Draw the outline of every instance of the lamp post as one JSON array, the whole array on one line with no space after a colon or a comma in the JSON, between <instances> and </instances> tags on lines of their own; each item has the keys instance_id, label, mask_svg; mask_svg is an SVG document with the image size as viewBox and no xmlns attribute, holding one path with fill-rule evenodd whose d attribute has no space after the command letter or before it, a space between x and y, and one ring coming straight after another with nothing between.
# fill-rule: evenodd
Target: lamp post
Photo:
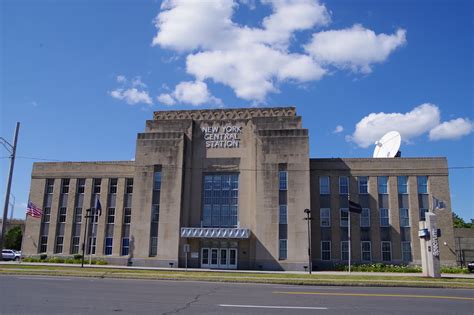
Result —
<instances>
[{"instance_id":1,"label":"lamp post","mask_svg":"<svg viewBox=\"0 0 474 315\"><path fill-rule=\"evenodd\" d=\"M83 268L84 264L85 251L85 247L87 243L88 235L88 220L91 216L90 215L91 209L89 208L90 209L86 209L86 214L85 219L86 219L84 231L84 239L82 245L82 255L81 268Z\"/></svg>"},{"instance_id":2,"label":"lamp post","mask_svg":"<svg viewBox=\"0 0 474 315\"><path fill-rule=\"evenodd\" d=\"M307 221L308 229L308 256L309 262L308 260L309 274L313 273L312 272L312 263L311 244L311 226L310 222L312 219L311 215L311 211L310 209L306 209L305 208L304 213L306 213L306 218L303 219Z\"/></svg>"}]
</instances>

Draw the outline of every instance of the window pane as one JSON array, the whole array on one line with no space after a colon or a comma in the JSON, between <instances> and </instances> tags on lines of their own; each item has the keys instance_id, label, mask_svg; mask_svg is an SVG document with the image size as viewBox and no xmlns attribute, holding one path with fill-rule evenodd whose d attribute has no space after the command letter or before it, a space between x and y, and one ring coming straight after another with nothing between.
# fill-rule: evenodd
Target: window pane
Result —
<instances>
[{"instance_id":1,"label":"window pane","mask_svg":"<svg viewBox=\"0 0 474 315\"><path fill-rule=\"evenodd\" d=\"M202 193L203 197L202 219L202 223L204 227L236 227L237 225L238 184L238 175L231 173L224 173L222 174L213 174L205 175L203 179L204 188Z\"/></svg>"},{"instance_id":2,"label":"window pane","mask_svg":"<svg viewBox=\"0 0 474 315\"><path fill-rule=\"evenodd\" d=\"M428 194L428 177L426 176L417 176L418 192L420 194Z\"/></svg>"},{"instance_id":3,"label":"window pane","mask_svg":"<svg viewBox=\"0 0 474 315\"><path fill-rule=\"evenodd\" d=\"M339 178L339 193L342 194L348 194L349 192L349 188L348 177L344 176L340 177Z\"/></svg>"},{"instance_id":4,"label":"window pane","mask_svg":"<svg viewBox=\"0 0 474 315\"><path fill-rule=\"evenodd\" d=\"M320 179L320 194L329 194L330 192L329 177L327 176L321 176Z\"/></svg>"},{"instance_id":5,"label":"window pane","mask_svg":"<svg viewBox=\"0 0 474 315\"><path fill-rule=\"evenodd\" d=\"M407 194L408 192L408 177L406 176L399 176L397 177L398 185L398 193L401 194Z\"/></svg>"},{"instance_id":6,"label":"window pane","mask_svg":"<svg viewBox=\"0 0 474 315\"><path fill-rule=\"evenodd\" d=\"M379 176L378 178L377 176L378 188L378 193L381 194L387 194L388 192L388 185L387 187L388 181L388 177L386 176Z\"/></svg>"},{"instance_id":7,"label":"window pane","mask_svg":"<svg viewBox=\"0 0 474 315\"><path fill-rule=\"evenodd\" d=\"M340 211L340 226L343 227L347 227L348 225L348 209L346 208L341 208Z\"/></svg>"},{"instance_id":8,"label":"window pane","mask_svg":"<svg viewBox=\"0 0 474 315\"><path fill-rule=\"evenodd\" d=\"M323 227L330 227L330 209L328 208L321 208L320 211L320 226Z\"/></svg>"},{"instance_id":9,"label":"window pane","mask_svg":"<svg viewBox=\"0 0 474 315\"><path fill-rule=\"evenodd\" d=\"M364 176L360 176L359 178L358 176L359 189L359 193L362 194L367 194L368 192L368 177Z\"/></svg>"}]
</instances>

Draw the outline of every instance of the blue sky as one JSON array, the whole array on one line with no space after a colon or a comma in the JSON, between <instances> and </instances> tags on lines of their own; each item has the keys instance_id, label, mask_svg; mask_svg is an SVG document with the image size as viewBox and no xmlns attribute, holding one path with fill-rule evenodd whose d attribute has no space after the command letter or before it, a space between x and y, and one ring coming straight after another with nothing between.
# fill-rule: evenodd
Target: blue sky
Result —
<instances>
[{"instance_id":1,"label":"blue sky","mask_svg":"<svg viewBox=\"0 0 474 315\"><path fill-rule=\"evenodd\" d=\"M23 217L28 196L32 163L40 160L53 161L131 160L134 156L135 138L155 110L294 105L310 133L311 157L371 157L374 140L390 129L399 129L404 140L401 150L404 157L447 156L450 168L450 184L453 210L465 219L474 218L474 151L473 123L474 118L473 1L305 1L268 0L264 1L168 1L163 4L159 1L17 1L7 0L0 3L1 48L0 53L0 136L12 142L15 121L21 121L20 135L12 191L16 199L15 217ZM0 148L2 206L9 161L7 151Z\"/></svg>"}]
</instances>

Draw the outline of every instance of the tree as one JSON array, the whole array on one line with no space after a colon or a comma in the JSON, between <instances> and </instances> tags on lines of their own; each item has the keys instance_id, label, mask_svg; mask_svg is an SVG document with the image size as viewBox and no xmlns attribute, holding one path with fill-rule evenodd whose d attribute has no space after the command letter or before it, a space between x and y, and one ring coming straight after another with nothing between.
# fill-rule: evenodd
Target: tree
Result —
<instances>
[{"instance_id":1,"label":"tree","mask_svg":"<svg viewBox=\"0 0 474 315\"><path fill-rule=\"evenodd\" d=\"M474 224L472 223L467 223L460 217L455 213L453 211L453 227L456 228L474 228Z\"/></svg>"},{"instance_id":2,"label":"tree","mask_svg":"<svg viewBox=\"0 0 474 315\"><path fill-rule=\"evenodd\" d=\"M4 248L16 250L21 250L22 234L22 232L20 226L15 226L6 233L5 238L5 243Z\"/></svg>"}]
</instances>

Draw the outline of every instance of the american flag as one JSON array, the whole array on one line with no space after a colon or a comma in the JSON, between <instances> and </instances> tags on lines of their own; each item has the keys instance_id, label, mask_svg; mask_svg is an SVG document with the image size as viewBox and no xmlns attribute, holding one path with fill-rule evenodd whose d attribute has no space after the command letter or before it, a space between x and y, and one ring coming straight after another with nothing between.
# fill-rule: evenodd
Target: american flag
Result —
<instances>
[{"instance_id":1,"label":"american flag","mask_svg":"<svg viewBox=\"0 0 474 315\"><path fill-rule=\"evenodd\" d=\"M34 218L39 218L42 216L43 212L43 211L34 204L32 202L28 202L27 210L26 213Z\"/></svg>"}]
</instances>

